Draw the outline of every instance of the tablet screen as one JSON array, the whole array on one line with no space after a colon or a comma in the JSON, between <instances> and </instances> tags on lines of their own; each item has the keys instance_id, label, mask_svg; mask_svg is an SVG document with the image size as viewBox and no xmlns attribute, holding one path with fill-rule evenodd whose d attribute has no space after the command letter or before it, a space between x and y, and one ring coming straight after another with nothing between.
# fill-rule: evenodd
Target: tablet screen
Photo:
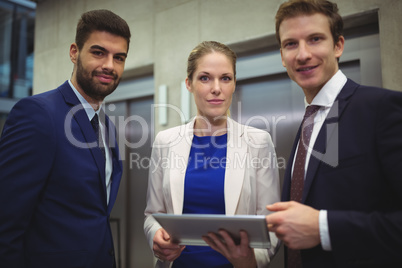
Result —
<instances>
[{"instance_id":1,"label":"tablet screen","mask_svg":"<svg viewBox=\"0 0 402 268\"><path fill-rule=\"evenodd\" d=\"M184 245L208 246L202 238L203 235L207 235L208 232L212 232L216 233L221 229L226 230L231 236L236 243L240 243L240 238L239 231L242 230L246 231L249 237L250 247L255 248L270 248L270 240L267 226L264 215L238 215L232 216L212 214L185 214L181 215L167 214L153 214L153 216L159 223L169 234L174 242Z\"/></svg>"}]
</instances>

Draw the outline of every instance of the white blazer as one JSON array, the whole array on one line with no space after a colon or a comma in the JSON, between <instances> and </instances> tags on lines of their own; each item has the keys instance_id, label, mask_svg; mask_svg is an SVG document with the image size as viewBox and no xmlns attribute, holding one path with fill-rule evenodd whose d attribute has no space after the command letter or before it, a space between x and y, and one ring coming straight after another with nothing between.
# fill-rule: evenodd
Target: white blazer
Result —
<instances>
[{"instance_id":1,"label":"white blazer","mask_svg":"<svg viewBox=\"0 0 402 268\"><path fill-rule=\"evenodd\" d=\"M225 174L224 190L226 215L268 215L266 205L280 201L280 184L275 150L270 135L265 131L242 125L229 118L227 122L228 128L227 160ZM182 214L184 193L184 180L193 137L193 129L195 118L187 124L172 128L159 132L155 139L153 146L150 165L146 208L145 213L144 231L152 250L154 233L161 227L151 215L155 213ZM278 240L274 233L270 233L272 246L269 250L263 249L254 249L258 267L267 267L278 246ZM170 267L171 263L157 260L156 267Z\"/></svg>"}]
</instances>

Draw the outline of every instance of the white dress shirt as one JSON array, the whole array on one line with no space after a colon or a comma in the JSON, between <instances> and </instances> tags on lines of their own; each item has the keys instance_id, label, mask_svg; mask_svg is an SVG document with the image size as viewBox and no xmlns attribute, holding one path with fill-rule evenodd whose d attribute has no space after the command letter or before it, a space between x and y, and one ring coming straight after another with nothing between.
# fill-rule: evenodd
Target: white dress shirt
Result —
<instances>
[{"instance_id":1,"label":"white dress shirt","mask_svg":"<svg viewBox=\"0 0 402 268\"><path fill-rule=\"evenodd\" d=\"M106 127L102 121L103 120L99 120L99 124L100 130L102 137L103 145L105 149L105 159L106 157L105 172L106 187L107 195L107 205L109 202L111 183L111 176L113 167L112 164L112 158L110 149L108 145L105 141L106 141ZM88 117L88 118L90 122L96 113L100 119L99 114L99 113L102 108L102 106L101 105L97 111L95 111L92 107L78 91L71 82L72 81L68 80L69 83L74 92L84 108Z\"/></svg>"},{"instance_id":2,"label":"white dress shirt","mask_svg":"<svg viewBox=\"0 0 402 268\"><path fill-rule=\"evenodd\" d=\"M307 171L307 170L311 153L320 130L328 114L334 103L336 98L341 90L347 82L347 78L339 69L336 74L327 82L314 98L310 104L307 103L306 98L304 99L306 108L309 105L316 105L321 106L314 119L314 126L311 137L309 145L307 149L306 159L305 166L305 176ZM321 210L319 216L319 227L321 243L323 249L328 251L332 250L328 227L327 214L327 210ZM293 172L293 166L292 169Z\"/></svg>"}]
</instances>

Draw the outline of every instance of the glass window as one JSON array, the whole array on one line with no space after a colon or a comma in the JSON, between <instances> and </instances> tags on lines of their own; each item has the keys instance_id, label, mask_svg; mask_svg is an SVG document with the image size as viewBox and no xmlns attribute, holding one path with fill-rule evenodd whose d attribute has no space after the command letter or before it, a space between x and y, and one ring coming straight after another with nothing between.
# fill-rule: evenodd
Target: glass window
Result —
<instances>
[{"instance_id":1,"label":"glass window","mask_svg":"<svg viewBox=\"0 0 402 268\"><path fill-rule=\"evenodd\" d=\"M2 0L0 0L0 98L20 98L32 95L33 69L33 54L35 15L35 9L30 7L30 5L25 6Z\"/></svg>"},{"instance_id":2,"label":"glass window","mask_svg":"<svg viewBox=\"0 0 402 268\"><path fill-rule=\"evenodd\" d=\"M10 84L10 69L11 63L10 65L11 56L10 58L11 50L11 43L12 21L12 17L13 5L5 2L0 2L0 36L1 34L0 43L0 97L8 97L9 88Z\"/></svg>"}]
</instances>

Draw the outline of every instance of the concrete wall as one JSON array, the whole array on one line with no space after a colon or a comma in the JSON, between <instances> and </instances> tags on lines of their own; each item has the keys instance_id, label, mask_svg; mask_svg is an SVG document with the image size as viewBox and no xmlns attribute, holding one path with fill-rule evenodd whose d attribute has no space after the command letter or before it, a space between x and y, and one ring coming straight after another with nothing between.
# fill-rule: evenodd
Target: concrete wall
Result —
<instances>
[{"instance_id":1,"label":"concrete wall","mask_svg":"<svg viewBox=\"0 0 402 268\"><path fill-rule=\"evenodd\" d=\"M180 106L180 84L186 77L186 60L191 49L203 40L216 40L233 46L237 51L250 50L263 46L272 45L274 32L274 15L282 0L121 0L68 0L39 0L37 6L35 45L34 93L50 90L70 78L73 66L69 58L69 46L74 40L76 24L80 14L88 10L102 8L109 9L123 17L129 23L132 33L132 39L124 77L128 78L146 73L154 75L155 88L164 83L169 87L168 103ZM383 86L395 90L402 90L402 77L400 73L402 66L401 56L402 38L401 32L402 18L402 0L336 0L343 17L378 9L379 19ZM170 113L167 128L180 124L178 116ZM157 131L162 130L161 126L155 126ZM192 113L195 114L195 108L192 104Z\"/></svg>"},{"instance_id":2,"label":"concrete wall","mask_svg":"<svg viewBox=\"0 0 402 268\"><path fill-rule=\"evenodd\" d=\"M132 78L146 74L155 76L155 104L158 100L157 89L162 83L168 86L168 103L180 107L180 85L186 76L186 60L192 48L203 40L215 40L230 45L236 52L244 52L275 45L274 30L274 17L279 4L284 0L113 0L37 0L36 26L35 37L34 94L53 89L71 77L73 66L69 58L69 48L74 39L77 21L83 12L94 9L108 9L118 14L126 20L131 28L132 38L123 79ZM335 0L338 4L342 16L347 17L349 22L354 20L355 15L378 10L381 57L381 65L383 86L390 89L402 91L402 60L402 37L401 33L402 17L402 0ZM168 113L168 126L155 125L155 133L163 129L180 124L178 114ZM192 114L195 115L195 107L192 103Z\"/></svg>"}]
</instances>

